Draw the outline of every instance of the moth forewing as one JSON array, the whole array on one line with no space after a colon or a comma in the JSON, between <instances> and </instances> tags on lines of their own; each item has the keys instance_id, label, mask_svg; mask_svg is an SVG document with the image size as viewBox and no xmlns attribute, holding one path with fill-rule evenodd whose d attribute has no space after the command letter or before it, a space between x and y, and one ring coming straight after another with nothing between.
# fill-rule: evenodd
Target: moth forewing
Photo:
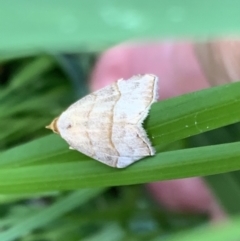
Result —
<instances>
[{"instance_id":1,"label":"moth forewing","mask_svg":"<svg viewBox=\"0 0 240 241\"><path fill-rule=\"evenodd\" d=\"M101 162L113 167L123 168L147 156L155 155L155 151L142 125L147 116L152 103L156 102L158 97L158 79L155 75L149 74L134 76L127 80L120 79L116 82L90 94L79 100L73 104L66 110L47 127L51 129L56 133L60 134L63 139L69 144L71 149L77 150Z\"/></svg>"}]
</instances>

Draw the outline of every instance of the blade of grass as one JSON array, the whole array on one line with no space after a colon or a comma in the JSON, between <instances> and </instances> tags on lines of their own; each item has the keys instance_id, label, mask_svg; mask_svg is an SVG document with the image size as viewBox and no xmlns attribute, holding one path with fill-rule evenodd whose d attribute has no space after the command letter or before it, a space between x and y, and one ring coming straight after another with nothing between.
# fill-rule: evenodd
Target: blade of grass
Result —
<instances>
[{"instance_id":1,"label":"blade of grass","mask_svg":"<svg viewBox=\"0 0 240 241\"><path fill-rule=\"evenodd\" d=\"M240 213L240 205L239 207L240 199L240 183L237 177L237 172L227 173L204 177L205 180L212 190L212 191L227 214L231 215ZM226 142L236 141L240 139L239 124L235 124L209 132L190 138L190 146L196 146L216 144L220 144Z\"/></svg>"},{"instance_id":2,"label":"blade of grass","mask_svg":"<svg viewBox=\"0 0 240 241\"><path fill-rule=\"evenodd\" d=\"M240 152L238 147L239 143L211 146L208 147L162 153L139 162L126 170L115 170L93 161L91 163L89 158L78 152L67 150L67 145L57 136L50 136L7 151L0 155L0 164L2 168L0 171L0 191L5 192L29 192L39 188L43 191L48 190L72 189L72 188L129 184L186 177L208 175L237 170L240 168L240 163L238 160ZM240 117L240 83L235 83L205 90L163 101L154 105L150 112L150 116L145 125L152 141L159 151L161 144L165 144L212 129L238 121ZM36 161L39 163L49 161L49 165L46 164L30 166ZM8 168L14 165L19 166L28 164L28 166L15 169ZM45 182L49 184L44 187ZM54 146L49 144L54 142Z\"/></svg>"},{"instance_id":3,"label":"blade of grass","mask_svg":"<svg viewBox=\"0 0 240 241\"><path fill-rule=\"evenodd\" d=\"M206 180L208 184L212 189L213 193L217 196L217 198L222 205L225 211L231 215L235 215L238 213L240 213L240 209L239 205L240 201L240 186L233 173L224 173L224 174L205 177Z\"/></svg>"},{"instance_id":4,"label":"blade of grass","mask_svg":"<svg viewBox=\"0 0 240 241\"><path fill-rule=\"evenodd\" d=\"M220 86L192 93L155 103L152 107L149 115L144 124L151 140L157 151L161 150L161 146L189 136L194 135L236 122L240 121L240 82L236 83ZM53 135L45 139L40 139L22 146L7 151L0 155L0 166L7 165L11 165L16 162L18 165L50 157L44 155L57 155L60 153L71 153L73 152L66 149L67 146L59 136ZM54 143L54 145L49 145L49 143ZM81 159L81 154L79 154L79 159Z\"/></svg>"},{"instance_id":5,"label":"blade of grass","mask_svg":"<svg viewBox=\"0 0 240 241\"><path fill-rule=\"evenodd\" d=\"M239 239L240 233L240 228L239 230L240 222L240 218L238 217L237 217L232 220L223 224L219 225L211 225L189 231L179 233L175 235L169 236L164 240L169 241L193 241L191 240L198 241L203 241L207 240L216 241L237 240ZM161 241L162 237L158 238L156 238L151 241Z\"/></svg>"},{"instance_id":6,"label":"blade of grass","mask_svg":"<svg viewBox=\"0 0 240 241\"><path fill-rule=\"evenodd\" d=\"M187 94L166 100L154 104L151 109L149 117L146 119L145 126L152 142L158 151L158 146L162 143L168 143L187 137L215 129L219 127L235 123L240 121L240 82L224 85L199 91Z\"/></svg>"},{"instance_id":7,"label":"blade of grass","mask_svg":"<svg viewBox=\"0 0 240 241\"><path fill-rule=\"evenodd\" d=\"M0 106L0 114L1 118L7 117L21 111L23 111L31 113L32 110L33 112L35 107L39 111L45 112L50 110L52 103L54 106L54 102L51 100L57 100L59 96L64 95L62 94L66 93L66 89L64 87L60 86L61 87L57 87L54 91L48 92L45 93L40 96L36 96L29 99L25 98L27 99L22 100L19 104L13 105L10 102L8 107L7 103L6 105ZM13 108L8 108L11 106Z\"/></svg>"},{"instance_id":8,"label":"blade of grass","mask_svg":"<svg viewBox=\"0 0 240 241\"><path fill-rule=\"evenodd\" d=\"M86 51L100 49L104 46L132 38L161 37L169 38L176 37L186 37L193 36L197 37L222 36L225 34L239 34L240 29L239 26L240 16L238 10L240 7L240 3L237 1L220 2L216 0L202 2L194 0L186 0L181 2L152 0L147 2L145 0L119 1L104 0L96 1L93 6L88 0L68 0L67 5L65 1L40 1L37 8L34 2L30 2L26 0L10 5L7 1L2 3L0 11L0 30L1 34L0 47L1 59L16 56L16 57L39 53L41 51ZM52 9L47 13L46 9Z\"/></svg>"},{"instance_id":9,"label":"blade of grass","mask_svg":"<svg viewBox=\"0 0 240 241\"><path fill-rule=\"evenodd\" d=\"M119 225L115 224L108 224L104 229L100 231L88 238L83 239L83 241L119 241L117 240L121 241L125 237L125 233L124 232Z\"/></svg>"},{"instance_id":10,"label":"blade of grass","mask_svg":"<svg viewBox=\"0 0 240 241\"><path fill-rule=\"evenodd\" d=\"M31 216L11 227L7 230L0 232L0 241L11 241L21 237L27 234L33 230L37 228L43 227L47 225L51 222L68 212L81 205L87 202L91 199L100 194L104 189L82 189L84 190L79 190L72 193L61 199L55 203L48 207L38 213Z\"/></svg>"},{"instance_id":11,"label":"blade of grass","mask_svg":"<svg viewBox=\"0 0 240 241\"><path fill-rule=\"evenodd\" d=\"M9 86L3 90L0 91L0 101L3 101L13 90L17 91L18 88L27 83L30 81L35 81L36 77L45 73L50 70L54 66L54 62L53 59L48 56L41 56L43 57L38 57L29 63L24 67L17 73L15 75L11 80Z\"/></svg>"},{"instance_id":12,"label":"blade of grass","mask_svg":"<svg viewBox=\"0 0 240 241\"><path fill-rule=\"evenodd\" d=\"M83 67L80 63L79 59L79 55L70 55L64 54L66 55L54 55L54 56L58 62L62 69L71 81L72 82L72 86L74 90L76 99L77 98L81 98L87 94L88 92L88 85L87 81L86 74Z\"/></svg>"},{"instance_id":13,"label":"blade of grass","mask_svg":"<svg viewBox=\"0 0 240 241\"><path fill-rule=\"evenodd\" d=\"M82 156L76 159L75 154L69 154L67 163L51 164L21 167L19 168L2 168L0 171L0 193L26 193L55 190L62 190L75 189L89 187L99 187L121 185L126 185L179 178L183 178L195 176L203 176L232 171L240 169L240 155L239 142L235 143L196 148L188 149L177 151L165 152L143 160L127 169L121 170L114 169L103 165L95 161L90 161L90 158Z\"/></svg>"}]
</instances>

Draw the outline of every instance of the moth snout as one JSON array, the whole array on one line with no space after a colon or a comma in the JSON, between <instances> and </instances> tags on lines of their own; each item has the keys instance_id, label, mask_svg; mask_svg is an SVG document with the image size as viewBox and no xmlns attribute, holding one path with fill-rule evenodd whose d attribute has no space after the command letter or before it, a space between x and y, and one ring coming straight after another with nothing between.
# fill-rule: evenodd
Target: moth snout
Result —
<instances>
[{"instance_id":1,"label":"moth snout","mask_svg":"<svg viewBox=\"0 0 240 241\"><path fill-rule=\"evenodd\" d=\"M51 125L46 126L47 129L51 129L54 133L59 134L59 131L57 125L58 117L54 119L50 124Z\"/></svg>"}]
</instances>

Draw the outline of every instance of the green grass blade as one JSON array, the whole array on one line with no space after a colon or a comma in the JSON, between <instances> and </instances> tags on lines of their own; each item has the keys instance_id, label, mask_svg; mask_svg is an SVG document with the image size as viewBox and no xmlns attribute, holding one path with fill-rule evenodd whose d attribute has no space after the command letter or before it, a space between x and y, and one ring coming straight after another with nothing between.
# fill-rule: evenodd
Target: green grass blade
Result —
<instances>
[{"instance_id":1,"label":"green grass blade","mask_svg":"<svg viewBox=\"0 0 240 241\"><path fill-rule=\"evenodd\" d=\"M156 156L147 158L124 170L116 170L94 161L80 153L68 150L67 145L58 135L51 135L46 137L18 147L11 149L0 154L0 165L2 168L0 171L0 191L4 193L45 191L52 190L63 190L84 187L88 187L118 185L122 185L196 176L203 176L232 171L240 169L240 164L239 160L240 154L239 143L226 144L161 153L157 154ZM240 115L240 83L234 83L200 91L156 103L150 111L150 115L145 125L151 139L158 152L162 146L180 139L239 121ZM10 168L15 166L20 168Z\"/></svg>"},{"instance_id":2,"label":"green grass blade","mask_svg":"<svg viewBox=\"0 0 240 241\"><path fill-rule=\"evenodd\" d=\"M124 232L119 225L115 224L113 224L109 223L104 229L88 238L86 238L82 241L122 241L125 236L125 234Z\"/></svg>"},{"instance_id":3,"label":"green grass blade","mask_svg":"<svg viewBox=\"0 0 240 241\"><path fill-rule=\"evenodd\" d=\"M144 124L151 140L157 150L161 150L161 145L167 144L184 138L189 136L194 135L236 122L240 121L240 82L221 86L199 91L174 98L158 102L152 106L149 116ZM67 153L71 153L73 152L66 149L67 146L59 136L53 135L44 139L40 139L33 142L7 151L0 155L0 166L5 165L10 165L16 162L19 165L30 161L34 162L37 160L45 158L45 153L47 154L55 155L57 151ZM53 143L56 145L49 145L49 143Z\"/></svg>"},{"instance_id":4,"label":"green grass blade","mask_svg":"<svg viewBox=\"0 0 240 241\"><path fill-rule=\"evenodd\" d=\"M11 241L22 236L27 234L34 229L43 227L66 213L83 204L103 191L102 189L82 189L84 190L79 190L72 193L65 197L48 207L38 213L31 216L11 227L7 230L0 233L0 241Z\"/></svg>"},{"instance_id":5,"label":"green grass blade","mask_svg":"<svg viewBox=\"0 0 240 241\"><path fill-rule=\"evenodd\" d=\"M93 6L88 0L43 1L39 2L37 8L35 2L23 0L12 5L6 1L1 4L0 15L0 30L1 34L0 47L1 59L23 56L39 53L41 51L85 51L101 49L104 46L132 38L151 37L185 37L189 36L197 37L222 36L225 34L239 34L240 30L239 24L240 20L238 9L240 9L240 4L237 0L228 2L213 0L204 2L188 0L179 2L152 0L146 2L145 0L134 0L130 1L126 0L119 1L105 0L97 0ZM46 9L52 10L46 12Z\"/></svg>"},{"instance_id":6,"label":"green grass blade","mask_svg":"<svg viewBox=\"0 0 240 241\"><path fill-rule=\"evenodd\" d=\"M238 217L230 221L220 225L211 225L206 227L198 228L194 230L189 230L185 232L179 233L175 235L170 236L172 237L165 238L166 241L193 241L191 240L198 241L204 241L208 240L215 241L238 240L240 235L240 228L239 230L240 222L240 218ZM161 238L157 238L151 241L162 241L162 236Z\"/></svg>"},{"instance_id":7,"label":"green grass blade","mask_svg":"<svg viewBox=\"0 0 240 241\"><path fill-rule=\"evenodd\" d=\"M205 147L160 153L153 157L143 160L127 169L121 170L113 169L95 161L90 161L90 158L82 156L76 159L76 153L68 155L67 163L47 164L32 166L28 166L17 168L2 168L0 171L0 193L27 193L54 190L60 190L75 189L89 187L98 187L120 185L125 185L163 180L196 176L202 176L209 175L236 170L240 169L240 151L239 147L240 143L218 145ZM50 157L48 162L51 162Z\"/></svg>"},{"instance_id":8,"label":"green grass blade","mask_svg":"<svg viewBox=\"0 0 240 241\"><path fill-rule=\"evenodd\" d=\"M202 133L203 132L212 130L222 126L232 124L240 121L240 82L224 85L199 91L191 93L156 103L152 106L149 117L146 121L145 125L153 144L158 150L158 146L162 143L169 143L183 138Z\"/></svg>"},{"instance_id":9,"label":"green grass blade","mask_svg":"<svg viewBox=\"0 0 240 241\"><path fill-rule=\"evenodd\" d=\"M37 58L33 60L25 66L18 72L14 75L10 82L9 86L5 89L0 91L0 101L2 102L7 97L11 94L12 91L19 91L18 87L20 89L23 85L28 83L34 81L37 76L44 74L48 71L53 68L54 64L54 63L53 59L48 56L43 56Z\"/></svg>"},{"instance_id":10,"label":"green grass blade","mask_svg":"<svg viewBox=\"0 0 240 241\"><path fill-rule=\"evenodd\" d=\"M217 197L224 210L231 215L235 215L238 213L240 213L240 209L239 205L240 201L240 184L233 173L226 173L219 175L209 176L205 178L208 184L212 189L213 192Z\"/></svg>"}]
</instances>

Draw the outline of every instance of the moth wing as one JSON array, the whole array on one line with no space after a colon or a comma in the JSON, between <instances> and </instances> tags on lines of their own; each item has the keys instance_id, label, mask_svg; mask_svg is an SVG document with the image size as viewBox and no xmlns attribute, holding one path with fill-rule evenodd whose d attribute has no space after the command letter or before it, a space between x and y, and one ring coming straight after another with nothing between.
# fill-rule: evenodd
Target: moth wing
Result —
<instances>
[{"instance_id":1,"label":"moth wing","mask_svg":"<svg viewBox=\"0 0 240 241\"><path fill-rule=\"evenodd\" d=\"M108 153L111 156L115 156L116 161L118 154L112 142L112 133L113 111L115 105L121 96L116 83L114 83L88 95L71 105L68 109L61 114L58 120L57 125L59 132L63 139L65 139L72 148L81 152L98 160L97 157L98 152ZM107 165L114 166L114 157L112 161L108 158L103 158L102 162L106 163Z\"/></svg>"},{"instance_id":2,"label":"moth wing","mask_svg":"<svg viewBox=\"0 0 240 241\"><path fill-rule=\"evenodd\" d=\"M118 81L118 89L121 94L121 96L114 106L113 112L114 112L113 116L114 120L112 126L112 131L115 135L112 135L112 141L118 153L117 159L116 161L116 156L107 154L109 152L102 152L100 148L96 159L106 162L114 163L114 167L123 168L144 157L155 154L155 150L152 146L150 141L147 136L146 132L142 126L143 121L147 115L151 104L157 100L158 92L158 80L156 76L150 75L146 75L144 76L135 76L127 81L121 80Z\"/></svg>"},{"instance_id":3,"label":"moth wing","mask_svg":"<svg viewBox=\"0 0 240 241\"><path fill-rule=\"evenodd\" d=\"M114 108L114 122L122 122L135 124L144 120L148 114L150 107L152 103L157 101L158 95L158 78L153 75L147 74L142 76L134 76L127 81L119 80L117 84L120 94L121 92L121 97L116 104Z\"/></svg>"},{"instance_id":4,"label":"moth wing","mask_svg":"<svg viewBox=\"0 0 240 241\"><path fill-rule=\"evenodd\" d=\"M117 167L124 167L146 156L154 154L154 151L144 129L143 130L142 123L148 113L150 106L157 98L157 77L152 75L146 75L142 76L135 76L127 81L121 80L91 94L79 100L69 107L58 119L57 126L61 136L68 142L71 147L110 166Z\"/></svg>"}]
</instances>

